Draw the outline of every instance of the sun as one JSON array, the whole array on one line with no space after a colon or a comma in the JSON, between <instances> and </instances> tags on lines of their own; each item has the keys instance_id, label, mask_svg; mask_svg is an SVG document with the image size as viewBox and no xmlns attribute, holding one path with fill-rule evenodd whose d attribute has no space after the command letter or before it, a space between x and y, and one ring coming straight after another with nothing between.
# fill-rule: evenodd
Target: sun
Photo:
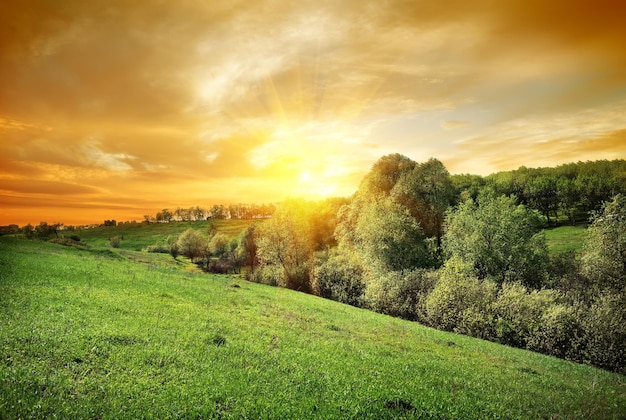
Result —
<instances>
[{"instance_id":1,"label":"sun","mask_svg":"<svg viewBox=\"0 0 626 420\"><path fill-rule=\"evenodd\" d=\"M297 194L309 198L313 198L320 199L329 197L336 193L338 189L337 180L331 178L323 171L314 171L316 172L308 170L300 172L294 189Z\"/></svg>"}]
</instances>

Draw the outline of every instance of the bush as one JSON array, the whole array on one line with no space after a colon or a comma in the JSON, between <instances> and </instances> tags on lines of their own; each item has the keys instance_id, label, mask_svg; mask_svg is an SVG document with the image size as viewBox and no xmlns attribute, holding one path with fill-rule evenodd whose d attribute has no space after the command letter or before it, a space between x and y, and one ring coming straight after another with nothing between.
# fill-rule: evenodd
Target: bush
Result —
<instances>
[{"instance_id":1,"label":"bush","mask_svg":"<svg viewBox=\"0 0 626 420\"><path fill-rule=\"evenodd\" d=\"M247 280L254 282L268 285L273 286L278 286L280 282L281 278L282 269L280 267L273 265L260 265L254 270L250 271L247 275Z\"/></svg>"},{"instance_id":2,"label":"bush","mask_svg":"<svg viewBox=\"0 0 626 420\"><path fill-rule=\"evenodd\" d=\"M402 318L427 323L426 299L437 283L437 278L434 272L422 269L391 272L381 275L375 279L368 281L364 299L368 307L375 311Z\"/></svg>"},{"instance_id":3,"label":"bush","mask_svg":"<svg viewBox=\"0 0 626 420\"><path fill-rule=\"evenodd\" d=\"M589 308L587 315L582 321L585 345L584 356L587 361L599 367L626 374L626 308L624 304L624 296L615 294L605 294L598 297Z\"/></svg>"},{"instance_id":4,"label":"bush","mask_svg":"<svg viewBox=\"0 0 626 420\"><path fill-rule=\"evenodd\" d=\"M114 248L119 248L121 245L121 240L123 239L118 236L114 236L114 237L109 238L109 245Z\"/></svg>"},{"instance_id":5,"label":"bush","mask_svg":"<svg viewBox=\"0 0 626 420\"><path fill-rule=\"evenodd\" d=\"M498 342L526 349L530 340L540 332L544 319L544 314L557 304L559 296L556 291L547 289L545 290L528 292L525 286L519 283L504 283L495 303L494 307L496 318L496 335Z\"/></svg>"},{"instance_id":6,"label":"bush","mask_svg":"<svg viewBox=\"0 0 626 420\"><path fill-rule=\"evenodd\" d=\"M142 248L142 252L153 253L169 253L170 251L170 246L162 243L156 243L158 244L150 245L148 246L143 249Z\"/></svg>"},{"instance_id":7,"label":"bush","mask_svg":"<svg viewBox=\"0 0 626 420\"><path fill-rule=\"evenodd\" d=\"M365 288L363 280L364 271L362 266L356 257L345 254L335 253L319 264L314 270L314 287L316 294L322 297L355 306L359 307L362 303L362 298Z\"/></svg>"},{"instance_id":8,"label":"bush","mask_svg":"<svg viewBox=\"0 0 626 420\"><path fill-rule=\"evenodd\" d=\"M482 281L473 276L473 268L459 258L453 256L441 270L440 279L426 300L426 311L429 322L432 326L448 331L452 331L486 339L493 337L493 324L492 305L496 298L497 285L489 280Z\"/></svg>"},{"instance_id":9,"label":"bush","mask_svg":"<svg viewBox=\"0 0 626 420\"><path fill-rule=\"evenodd\" d=\"M180 235L177 241L177 246L180 254L188 258L193 262L196 262L208 255L208 243L205 237L198 231L189 228Z\"/></svg>"},{"instance_id":10,"label":"bush","mask_svg":"<svg viewBox=\"0 0 626 420\"><path fill-rule=\"evenodd\" d=\"M551 355L572 360L581 360L581 347L583 339L583 333L577 312L573 306L562 304L557 304L547 308L544 312L537 332L528 339L527 347L532 350Z\"/></svg>"},{"instance_id":11,"label":"bush","mask_svg":"<svg viewBox=\"0 0 626 420\"><path fill-rule=\"evenodd\" d=\"M223 233L217 233L210 239L209 246L209 250L212 255L219 258L223 257L228 251L229 240L228 236Z\"/></svg>"}]
</instances>

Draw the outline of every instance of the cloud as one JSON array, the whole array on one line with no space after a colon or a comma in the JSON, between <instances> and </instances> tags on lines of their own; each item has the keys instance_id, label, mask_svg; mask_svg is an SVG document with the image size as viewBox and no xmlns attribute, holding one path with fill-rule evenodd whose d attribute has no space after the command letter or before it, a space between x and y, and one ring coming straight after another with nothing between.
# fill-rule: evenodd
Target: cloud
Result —
<instances>
[{"instance_id":1,"label":"cloud","mask_svg":"<svg viewBox=\"0 0 626 420\"><path fill-rule=\"evenodd\" d=\"M416 159L439 157L454 171L480 172L581 158L624 156L621 145L626 85L626 27L622 21L626 6L607 0L541 2L537 0L432 2L419 0L286 2L272 0L157 3L69 0L62 2L38 0L6 4L0 19L0 180L30 180L32 188L21 195L58 186L70 200L73 185L102 192L102 201L118 202L141 196L145 205L207 201L259 201L307 191L295 181L306 170L337 186L336 191L348 195L373 162L385 152L400 152Z\"/></svg>"},{"instance_id":2,"label":"cloud","mask_svg":"<svg viewBox=\"0 0 626 420\"><path fill-rule=\"evenodd\" d=\"M452 129L465 126L471 123L467 121L453 120L445 120L441 122L441 127L445 129Z\"/></svg>"}]
</instances>

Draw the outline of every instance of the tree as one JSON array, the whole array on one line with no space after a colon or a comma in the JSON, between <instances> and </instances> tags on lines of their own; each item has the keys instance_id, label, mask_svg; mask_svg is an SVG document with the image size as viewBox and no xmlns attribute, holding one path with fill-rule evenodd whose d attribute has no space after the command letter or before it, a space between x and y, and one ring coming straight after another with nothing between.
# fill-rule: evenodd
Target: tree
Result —
<instances>
[{"instance_id":1,"label":"tree","mask_svg":"<svg viewBox=\"0 0 626 420\"><path fill-rule=\"evenodd\" d=\"M274 213L273 217L260 225L256 231L257 256L261 265L278 268L280 275L278 285L284 287L309 293L313 292L311 277L312 260L314 253L314 246L310 220L310 204L302 201L290 201L285 203Z\"/></svg>"},{"instance_id":2,"label":"tree","mask_svg":"<svg viewBox=\"0 0 626 420\"><path fill-rule=\"evenodd\" d=\"M200 259L208 254L208 243L205 237L198 231L190 228L183 232L179 237L177 241L178 249L179 254L189 258L192 262L196 262Z\"/></svg>"},{"instance_id":3,"label":"tree","mask_svg":"<svg viewBox=\"0 0 626 420\"><path fill-rule=\"evenodd\" d=\"M425 241L425 236L417 221L409 215L407 211L389 199L371 203L362 210L355 231L357 249L361 249L366 258L376 266L384 271L392 271L432 266L432 258Z\"/></svg>"},{"instance_id":4,"label":"tree","mask_svg":"<svg viewBox=\"0 0 626 420\"><path fill-rule=\"evenodd\" d=\"M443 223L446 209L455 199L455 190L445 167L434 158L425 163L418 164L405 156L394 154L385 156L375 163L370 171L364 178L350 204L340 209L338 217L339 223L335 234L342 244L354 247L367 255L368 259L384 270L399 270L434 266L437 260L433 257L438 248L443 230ZM434 248L429 237L434 239Z\"/></svg>"},{"instance_id":5,"label":"tree","mask_svg":"<svg viewBox=\"0 0 626 420\"><path fill-rule=\"evenodd\" d=\"M390 195L397 202L404 205L412 216L418 221L426 236L436 238L437 247L441 247L441 238L443 234L443 225L446 210L454 203L456 196L455 189L448 171L439 160L432 158L426 162L417 165L410 171L404 171L393 188Z\"/></svg>"},{"instance_id":6,"label":"tree","mask_svg":"<svg viewBox=\"0 0 626 420\"><path fill-rule=\"evenodd\" d=\"M523 205L516 205L515 199L503 196L496 197L490 194L481 194L477 204L472 200L461 203L457 209L448 213L446 220L447 229L443 241L444 254L449 258L456 256L471 264L477 278L481 279L490 278L501 284L506 281L520 281L531 287L540 287L544 278L547 261L547 248L543 234L540 230L540 216Z\"/></svg>"},{"instance_id":7,"label":"tree","mask_svg":"<svg viewBox=\"0 0 626 420\"><path fill-rule=\"evenodd\" d=\"M209 242L209 250L212 255L216 257L221 258L225 256L228 250L229 240L228 236L223 233L217 233L213 235Z\"/></svg>"},{"instance_id":8,"label":"tree","mask_svg":"<svg viewBox=\"0 0 626 420\"><path fill-rule=\"evenodd\" d=\"M166 208L163 208L161 212L163 222L168 223L170 223L173 219L174 216L170 210Z\"/></svg>"},{"instance_id":9,"label":"tree","mask_svg":"<svg viewBox=\"0 0 626 420\"><path fill-rule=\"evenodd\" d=\"M593 221L588 230L588 235L584 244L581 259L583 273L594 282L596 287L618 293L624 293L626 286L626 196L619 194L611 201L604 204L601 211L593 217Z\"/></svg>"},{"instance_id":10,"label":"tree","mask_svg":"<svg viewBox=\"0 0 626 420\"><path fill-rule=\"evenodd\" d=\"M195 206L195 207L190 208L190 212L195 220L198 221L205 220L206 216L206 212L207 213L205 209L199 206Z\"/></svg>"}]
</instances>

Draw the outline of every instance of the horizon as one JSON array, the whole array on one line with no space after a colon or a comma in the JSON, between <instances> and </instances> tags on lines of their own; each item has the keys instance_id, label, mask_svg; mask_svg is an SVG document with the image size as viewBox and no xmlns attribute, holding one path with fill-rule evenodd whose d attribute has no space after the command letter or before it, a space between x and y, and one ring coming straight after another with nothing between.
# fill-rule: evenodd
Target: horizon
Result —
<instances>
[{"instance_id":1,"label":"horizon","mask_svg":"<svg viewBox=\"0 0 626 420\"><path fill-rule=\"evenodd\" d=\"M623 22L626 4L603 0L598 2L574 1L447 2L443 4L393 0L384 7L374 1L295 3L282 1L137 4L70 0L61 3L38 0L7 5L0 20L0 225L49 223L92 224L108 219L136 220L165 208L238 203L272 203L300 197L313 200L350 196L378 157L398 152L418 162L437 157L451 173L484 175L525 167L552 167L571 162L626 159L626 27Z\"/></svg>"}]
</instances>

